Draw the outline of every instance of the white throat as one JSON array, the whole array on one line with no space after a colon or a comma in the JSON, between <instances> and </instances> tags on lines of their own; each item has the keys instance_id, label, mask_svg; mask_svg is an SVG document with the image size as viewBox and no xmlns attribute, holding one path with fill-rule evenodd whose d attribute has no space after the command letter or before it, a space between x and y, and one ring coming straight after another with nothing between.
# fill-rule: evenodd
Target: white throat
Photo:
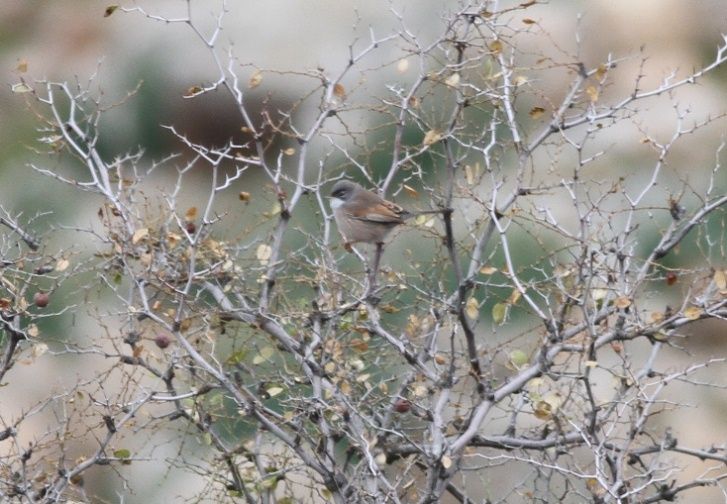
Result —
<instances>
[{"instance_id":1,"label":"white throat","mask_svg":"<svg viewBox=\"0 0 727 504\"><path fill-rule=\"evenodd\" d=\"M333 197L330 200L330 205L333 210L337 209L344 205L345 201L339 198Z\"/></svg>"}]
</instances>

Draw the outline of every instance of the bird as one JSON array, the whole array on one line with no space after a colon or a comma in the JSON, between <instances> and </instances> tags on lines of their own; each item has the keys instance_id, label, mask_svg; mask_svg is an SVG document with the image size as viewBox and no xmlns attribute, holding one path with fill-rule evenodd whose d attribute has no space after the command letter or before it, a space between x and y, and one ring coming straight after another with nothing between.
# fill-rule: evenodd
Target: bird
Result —
<instances>
[{"instance_id":1,"label":"bird","mask_svg":"<svg viewBox=\"0 0 727 504\"><path fill-rule=\"evenodd\" d=\"M390 232L414 214L394 203L384 199L353 181L342 179L335 183L330 194L332 211L340 233L344 239L347 250L353 243L367 243L381 246Z\"/></svg>"},{"instance_id":2,"label":"bird","mask_svg":"<svg viewBox=\"0 0 727 504\"><path fill-rule=\"evenodd\" d=\"M350 180L341 179L333 185L330 195L330 202L334 217L340 233L344 239L344 248L349 252L354 252L365 262L368 275L368 284L365 296L366 300L375 301L381 300L375 293L377 285L376 279L386 237L397 226L403 223L407 219L416 215L441 213L445 210L428 210L411 212L398 205L383 198ZM373 263L373 267L369 267L368 262L361 254L351 246L355 243L375 244L376 248Z\"/></svg>"}]
</instances>

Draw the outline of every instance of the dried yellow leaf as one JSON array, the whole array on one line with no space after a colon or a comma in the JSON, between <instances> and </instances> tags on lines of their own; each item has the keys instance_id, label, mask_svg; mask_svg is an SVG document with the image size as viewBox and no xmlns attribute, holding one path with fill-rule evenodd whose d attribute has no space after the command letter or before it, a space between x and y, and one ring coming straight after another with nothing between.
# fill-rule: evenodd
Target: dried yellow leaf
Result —
<instances>
[{"instance_id":1,"label":"dried yellow leaf","mask_svg":"<svg viewBox=\"0 0 727 504\"><path fill-rule=\"evenodd\" d=\"M480 268L479 272L482 274L487 275L491 275L497 272L499 270L498 269L492 266L484 266Z\"/></svg>"},{"instance_id":2,"label":"dried yellow leaf","mask_svg":"<svg viewBox=\"0 0 727 504\"><path fill-rule=\"evenodd\" d=\"M270 359L274 353L274 349L270 346L267 346L260 349L259 353L253 358L253 364L260 364Z\"/></svg>"},{"instance_id":3,"label":"dried yellow leaf","mask_svg":"<svg viewBox=\"0 0 727 504\"><path fill-rule=\"evenodd\" d=\"M265 244L260 244L257 248L256 252L256 256L259 261L262 265L267 265L272 254L272 249L269 245Z\"/></svg>"},{"instance_id":4,"label":"dried yellow leaf","mask_svg":"<svg viewBox=\"0 0 727 504\"><path fill-rule=\"evenodd\" d=\"M595 86L591 85L587 87L585 91L589 98L591 102L595 103L598 99L599 98L599 94L598 90Z\"/></svg>"},{"instance_id":5,"label":"dried yellow leaf","mask_svg":"<svg viewBox=\"0 0 727 504\"><path fill-rule=\"evenodd\" d=\"M489 48L492 53L492 54L497 55L501 53L503 48L503 43L499 40L495 40L489 44Z\"/></svg>"},{"instance_id":6,"label":"dried yellow leaf","mask_svg":"<svg viewBox=\"0 0 727 504\"><path fill-rule=\"evenodd\" d=\"M603 79L607 72L607 68L605 64L600 64L594 75L599 81Z\"/></svg>"},{"instance_id":7,"label":"dried yellow leaf","mask_svg":"<svg viewBox=\"0 0 727 504\"><path fill-rule=\"evenodd\" d=\"M26 334L31 337L37 337L39 334L39 330L37 325L35 324L31 324L27 326L26 330Z\"/></svg>"},{"instance_id":8,"label":"dried yellow leaf","mask_svg":"<svg viewBox=\"0 0 727 504\"><path fill-rule=\"evenodd\" d=\"M67 259L63 258L60 258L57 262L55 266L55 270L59 272L65 271L68 267L69 267L70 263Z\"/></svg>"},{"instance_id":9,"label":"dried yellow leaf","mask_svg":"<svg viewBox=\"0 0 727 504\"><path fill-rule=\"evenodd\" d=\"M19 73L23 73L27 72L28 66L28 61L24 59L20 59L17 64L16 69Z\"/></svg>"},{"instance_id":10,"label":"dried yellow leaf","mask_svg":"<svg viewBox=\"0 0 727 504\"><path fill-rule=\"evenodd\" d=\"M443 468L448 469L451 467L452 463L452 461L450 457L446 455L443 455L441 459L441 463L443 467Z\"/></svg>"},{"instance_id":11,"label":"dried yellow leaf","mask_svg":"<svg viewBox=\"0 0 727 504\"><path fill-rule=\"evenodd\" d=\"M536 119L540 117L544 114L545 110L544 108L539 106L535 106L530 110L529 114L531 118Z\"/></svg>"},{"instance_id":12,"label":"dried yellow leaf","mask_svg":"<svg viewBox=\"0 0 727 504\"><path fill-rule=\"evenodd\" d=\"M401 73L405 73L408 69L409 67L409 63L408 59L404 58L402 58L397 64L397 71Z\"/></svg>"},{"instance_id":13,"label":"dried yellow leaf","mask_svg":"<svg viewBox=\"0 0 727 504\"><path fill-rule=\"evenodd\" d=\"M544 401L538 401L535 405L533 412L536 418L543 420L549 420L552 416L552 406L548 402Z\"/></svg>"},{"instance_id":14,"label":"dried yellow leaf","mask_svg":"<svg viewBox=\"0 0 727 504\"><path fill-rule=\"evenodd\" d=\"M608 292L604 289L600 288L597 288L592 290L592 298L597 301L602 300L606 297L607 293Z\"/></svg>"},{"instance_id":15,"label":"dried yellow leaf","mask_svg":"<svg viewBox=\"0 0 727 504\"><path fill-rule=\"evenodd\" d=\"M713 276L713 280L715 284L718 289L723 290L727 288L727 278L724 270L719 270L719 269L715 271Z\"/></svg>"},{"instance_id":16,"label":"dried yellow leaf","mask_svg":"<svg viewBox=\"0 0 727 504\"><path fill-rule=\"evenodd\" d=\"M692 307L689 307L684 310L683 314L687 319L692 320L698 320L703 313L703 311L701 308L694 306L690 306Z\"/></svg>"},{"instance_id":17,"label":"dried yellow leaf","mask_svg":"<svg viewBox=\"0 0 727 504\"><path fill-rule=\"evenodd\" d=\"M147 228L140 228L135 231L132 237L132 244L136 244L140 242L142 240L149 235L149 229Z\"/></svg>"},{"instance_id":18,"label":"dried yellow leaf","mask_svg":"<svg viewBox=\"0 0 727 504\"><path fill-rule=\"evenodd\" d=\"M197 207L190 207L185 213L185 220L188 221L192 221L196 219L197 217L198 212Z\"/></svg>"},{"instance_id":19,"label":"dried yellow leaf","mask_svg":"<svg viewBox=\"0 0 727 504\"><path fill-rule=\"evenodd\" d=\"M269 397L274 397L284 391L285 390L281 387L277 386L272 386L265 390L266 391Z\"/></svg>"},{"instance_id":20,"label":"dried yellow leaf","mask_svg":"<svg viewBox=\"0 0 727 504\"><path fill-rule=\"evenodd\" d=\"M421 384L416 384L412 389L412 394L416 397L423 397L427 395L428 393L428 389L425 385Z\"/></svg>"},{"instance_id":21,"label":"dried yellow leaf","mask_svg":"<svg viewBox=\"0 0 727 504\"><path fill-rule=\"evenodd\" d=\"M475 297L471 297L466 303L465 308L465 312L467 316L471 319L476 319L479 313L479 305L477 300Z\"/></svg>"},{"instance_id":22,"label":"dried yellow leaf","mask_svg":"<svg viewBox=\"0 0 727 504\"><path fill-rule=\"evenodd\" d=\"M16 83L11 86L11 91L18 94L27 93L33 91L29 86L22 82L20 83Z\"/></svg>"},{"instance_id":23,"label":"dried yellow leaf","mask_svg":"<svg viewBox=\"0 0 727 504\"><path fill-rule=\"evenodd\" d=\"M248 88L253 89L257 87L261 84L263 79L263 75L261 71L260 70L256 70L251 76L249 79L248 84Z\"/></svg>"},{"instance_id":24,"label":"dried yellow leaf","mask_svg":"<svg viewBox=\"0 0 727 504\"><path fill-rule=\"evenodd\" d=\"M295 154L296 150L295 148L291 147L284 150L283 149L283 153L287 156L291 156Z\"/></svg>"},{"instance_id":25,"label":"dried yellow leaf","mask_svg":"<svg viewBox=\"0 0 727 504\"><path fill-rule=\"evenodd\" d=\"M34 359L41 356L47 352L49 348L47 344L43 343L39 343L34 345L33 344L31 354Z\"/></svg>"},{"instance_id":26,"label":"dried yellow leaf","mask_svg":"<svg viewBox=\"0 0 727 504\"><path fill-rule=\"evenodd\" d=\"M475 170L471 165L467 164L464 169L465 173L465 178L468 185L474 185L476 181L476 177Z\"/></svg>"},{"instance_id":27,"label":"dried yellow leaf","mask_svg":"<svg viewBox=\"0 0 727 504\"><path fill-rule=\"evenodd\" d=\"M458 73L454 73L451 75L444 81L446 85L456 88L459 85L460 81L460 74Z\"/></svg>"},{"instance_id":28,"label":"dried yellow leaf","mask_svg":"<svg viewBox=\"0 0 727 504\"><path fill-rule=\"evenodd\" d=\"M423 142L424 145L427 146L434 144L442 139L442 133L436 129L432 129L427 132L424 137Z\"/></svg>"},{"instance_id":29,"label":"dried yellow leaf","mask_svg":"<svg viewBox=\"0 0 727 504\"><path fill-rule=\"evenodd\" d=\"M340 83L336 83L333 88L333 94L339 98L344 99L346 95L345 87L341 84Z\"/></svg>"}]
</instances>

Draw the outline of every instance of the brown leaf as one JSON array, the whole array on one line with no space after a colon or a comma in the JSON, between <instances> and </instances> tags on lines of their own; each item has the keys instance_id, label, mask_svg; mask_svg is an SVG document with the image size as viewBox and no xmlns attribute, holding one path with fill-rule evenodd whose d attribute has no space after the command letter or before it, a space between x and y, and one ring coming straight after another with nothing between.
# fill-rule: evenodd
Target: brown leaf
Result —
<instances>
[{"instance_id":1,"label":"brown leaf","mask_svg":"<svg viewBox=\"0 0 727 504\"><path fill-rule=\"evenodd\" d=\"M247 203L248 202L251 200L251 195L249 192L241 191L238 196L240 200Z\"/></svg>"},{"instance_id":2,"label":"brown leaf","mask_svg":"<svg viewBox=\"0 0 727 504\"><path fill-rule=\"evenodd\" d=\"M536 21L530 18L526 18L522 19L522 21L523 23L529 25L536 24Z\"/></svg>"},{"instance_id":3,"label":"brown leaf","mask_svg":"<svg viewBox=\"0 0 727 504\"><path fill-rule=\"evenodd\" d=\"M202 87L198 85L194 85L187 89L187 90L183 96L186 97L191 97L196 95L202 92L203 88Z\"/></svg>"},{"instance_id":4,"label":"brown leaf","mask_svg":"<svg viewBox=\"0 0 727 504\"><path fill-rule=\"evenodd\" d=\"M23 73L27 72L28 66L28 61L24 59L20 59L17 64L16 69L18 72Z\"/></svg>"},{"instance_id":5,"label":"brown leaf","mask_svg":"<svg viewBox=\"0 0 727 504\"><path fill-rule=\"evenodd\" d=\"M495 40L489 44L489 48L493 55L497 55L501 53L503 48L503 43L499 40Z\"/></svg>"},{"instance_id":6,"label":"brown leaf","mask_svg":"<svg viewBox=\"0 0 727 504\"><path fill-rule=\"evenodd\" d=\"M118 8L119 6L115 4L111 5L110 5L105 9L103 17L108 17L112 15Z\"/></svg>"},{"instance_id":7,"label":"brown leaf","mask_svg":"<svg viewBox=\"0 0 727 504\"><path fill-rule=\"evenodd\" d=\"M350 342L350 346L356 350L360 352L364 352L368 350L369 347L367 342L361 339L354 339Z\"/></svg>"},{"instance_id":8,"label":"brown leaf","mask_svg":"<svg viewBox=\"0 0 727 504\"><path fill-rule=\"evenodd\" d=\"M408 195L412 197L417 198L419 197L419 194L417 190L412 187L405 184L404 183L403 188Z\"/></svg>"},{"instance_id":9,"label":"brown leaf","mask_svg":"<svg viewBox=\"0 0 727 504\"><path fill-rule=\"evenodd\" d=\"M622 309L628 308L632 303L631 299L625 296L621 296L617 298L616 298L614 302L614 304L617 308Z\"/></svg>"},{"instance_id":10,"label":"brown leaf","mask_svg":"<svg viewBox=\"0 0 727 504\"><path fill-rule=\"evenodd\" d=\"M333 94L339 98L341 99L345 99L346 95L345 87L341 84L340 83L336 83L333 88Z\"/></svg>"},{"instance_id":11,"label":"brown leaf","mask_svg":"<svg viewBox=\"0 0 727 504\"><path fill-rule=\"evenodd\" d=\"M192 206L188 209L185 214L185 220L188 221L193 221L197 218L197 214L198 212L197 207Z\"/></svg>"}]
</instances>

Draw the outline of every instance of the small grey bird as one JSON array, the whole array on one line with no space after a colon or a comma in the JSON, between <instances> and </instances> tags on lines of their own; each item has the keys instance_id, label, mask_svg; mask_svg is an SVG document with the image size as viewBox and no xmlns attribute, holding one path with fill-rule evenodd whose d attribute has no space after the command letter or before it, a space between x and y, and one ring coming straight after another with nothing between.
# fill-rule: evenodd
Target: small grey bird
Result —
<instances>
[{"instance_id":1,"label":"small grey bird","mask_svg":"<svg viewBox=\"0 0 727 504\"><path fill-rule=\"evenodd\" d=\"M334 184L331 193L331 206L339 231L344 238L348 248L351 244L359 242L375 244L383 244L385 239L395 226L403 223L405 219L413 215L398 205L384 199L372 192L365 189L358 184L348 180L340 180Z\"/></svg>"}]
</instances>

